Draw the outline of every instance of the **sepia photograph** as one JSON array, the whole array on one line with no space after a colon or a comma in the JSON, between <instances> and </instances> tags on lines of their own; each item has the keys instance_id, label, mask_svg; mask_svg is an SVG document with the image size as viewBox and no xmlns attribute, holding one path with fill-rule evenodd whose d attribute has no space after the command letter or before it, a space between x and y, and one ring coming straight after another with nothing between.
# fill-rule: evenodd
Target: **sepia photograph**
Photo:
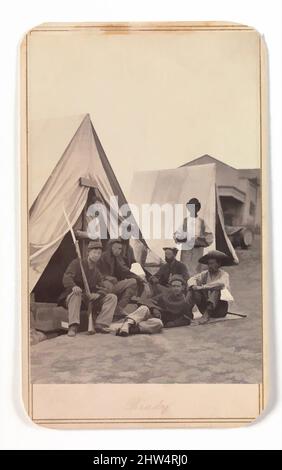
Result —
<instances>
[{"instance_id":1,"label":"sepia photograph","mask_svg":"<svg viewBox=\"0 0 282 470\"><path fill-rule=\"evenodd\" d=\"M25 44L26 148L27 256L28 323L27 366L31 400L37 410L54 401L50 386L61 386L61 398L66 387L74 394L77 386L97 386L101 385L184 386L236 386L232 392L243 408L233 403L239 420L252 421L263 407L263 387L264 380L262 258L263 72L264 48L260 34L249 26L215 23L132 24L115 25L42 25L28 33ZM135 392L123 405L134 411L142 394ZM213 389L219 407L224 388ZM222 410L223 417L232 411Z\"/></svg>"}]
</instances>

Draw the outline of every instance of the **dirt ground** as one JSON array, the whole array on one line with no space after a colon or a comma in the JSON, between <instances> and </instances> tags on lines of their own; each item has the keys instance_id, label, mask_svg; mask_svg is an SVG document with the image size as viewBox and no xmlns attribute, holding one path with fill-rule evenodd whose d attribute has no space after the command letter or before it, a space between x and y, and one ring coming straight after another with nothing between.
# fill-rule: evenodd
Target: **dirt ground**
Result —
<instances>
[{"instance_id":1,"label":"dirt ground","mask_svg":"<svg viewBox=\"0 0 282 470\"><path fill-rule=\"evenodd\" d=\"M166 330L157 335L138 335L126 338L98 334L91 336L82 333L73 339L64 335L40 343L31 347L32 383L182 383L261 383L262 352L261 337L261 308L259 244L261 240L257 237L251 249L237 251L240 262L239 266L225 268L230 275L232 293L242 312L247 314L247 318L233 321L226 321L194 327L183 327Z\"/></svg>"}]
</instances>

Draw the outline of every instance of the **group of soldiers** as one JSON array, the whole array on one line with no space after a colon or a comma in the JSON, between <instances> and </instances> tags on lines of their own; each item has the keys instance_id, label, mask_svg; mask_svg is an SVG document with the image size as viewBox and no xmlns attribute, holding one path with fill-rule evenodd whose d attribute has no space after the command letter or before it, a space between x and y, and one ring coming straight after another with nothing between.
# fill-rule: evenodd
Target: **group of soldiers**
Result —
<instances>
[{"instance_id":1,"label":"group of soldiers","mask_svg":"<svg viewBox=\"0 0 282 470\"><path fill-rule=\"evenodd\" d=\"M68 336L75 337L79 329L81 309L91 306L95 323L95 332L104 334L112 332L112 325L115 325L115 334L121 336L143 333L149 334L158 333L164 328L178 327L189 325L193 319L193 310L196 305L202 316L199 323L205 323L215 317L224 317L228 310L228 303L221 294L225 289L230 290L228 273L221 266L231 264L228 255L213 249L203 256L203 248L211 243L212 235L206 228L204 221L198 218L195 223L193 244L187 247L187 239L181 238L181 232L187 231L189 216L184 220L182 230L176 232L174 238L177 243L182 243L180 262L176 259L178 247L164 247L165 261L154 275L140 276L131 271L131 266L135 261L133 251L128 239L109 239L105 251L100 240L91 240L88 244L87 255L82 261L83 270L88 282L90 293L86 294L82 270L79 259L74 259L67 268L63 277L63 290L58 303L68 309ZM198 217L199 201L194 199L187 202L187 207L195 206L192 217ZM201 270L204 264L208 269Z\"/></svg>"}]
</instances>

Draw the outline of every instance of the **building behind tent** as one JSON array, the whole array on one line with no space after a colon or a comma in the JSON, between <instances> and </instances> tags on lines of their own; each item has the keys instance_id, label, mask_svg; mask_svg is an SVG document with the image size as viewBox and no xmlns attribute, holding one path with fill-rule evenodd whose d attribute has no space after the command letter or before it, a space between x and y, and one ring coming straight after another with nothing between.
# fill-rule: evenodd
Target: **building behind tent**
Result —
<instances>
[{"instance_id":1,"label":"building behind tent","mask_svg":"<svg viewBox=\"0 0 282 470\"><path fill-rule=\"evenodd\" d=\"M261 221L261 191L260 180L261 170L256 168L252 169L237 169L209 155L204 155L183 165L188 166L212 163L216 163L216 182L223 212L225 225L234 226L244 226L252 228L259 232Z\"/></svg>"}]
</instances>

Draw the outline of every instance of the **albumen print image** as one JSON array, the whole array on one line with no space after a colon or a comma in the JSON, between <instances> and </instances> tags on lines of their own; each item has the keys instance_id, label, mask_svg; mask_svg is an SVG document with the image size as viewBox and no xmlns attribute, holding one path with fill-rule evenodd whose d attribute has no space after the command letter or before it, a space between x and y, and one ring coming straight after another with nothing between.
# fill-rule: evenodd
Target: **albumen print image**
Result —
<instances>
[{"instance_id":1,"label":"albumen print image","mask_svg":"<svg viewBox=\"0 0 282 470\"><path fill-rule=\"evenodd\" d=\"M29 264L28 278L30 314L30 382L36 384L259 384L262 380L261 191L260 36L250 27L242 31L200 28L187 32L176 28L172 31L135 29L113 33L89 28L65 31L58 28L34 31L28 36L27 61L28 204L29 208L28 230Z\"/></svg>"}]
</instances>

